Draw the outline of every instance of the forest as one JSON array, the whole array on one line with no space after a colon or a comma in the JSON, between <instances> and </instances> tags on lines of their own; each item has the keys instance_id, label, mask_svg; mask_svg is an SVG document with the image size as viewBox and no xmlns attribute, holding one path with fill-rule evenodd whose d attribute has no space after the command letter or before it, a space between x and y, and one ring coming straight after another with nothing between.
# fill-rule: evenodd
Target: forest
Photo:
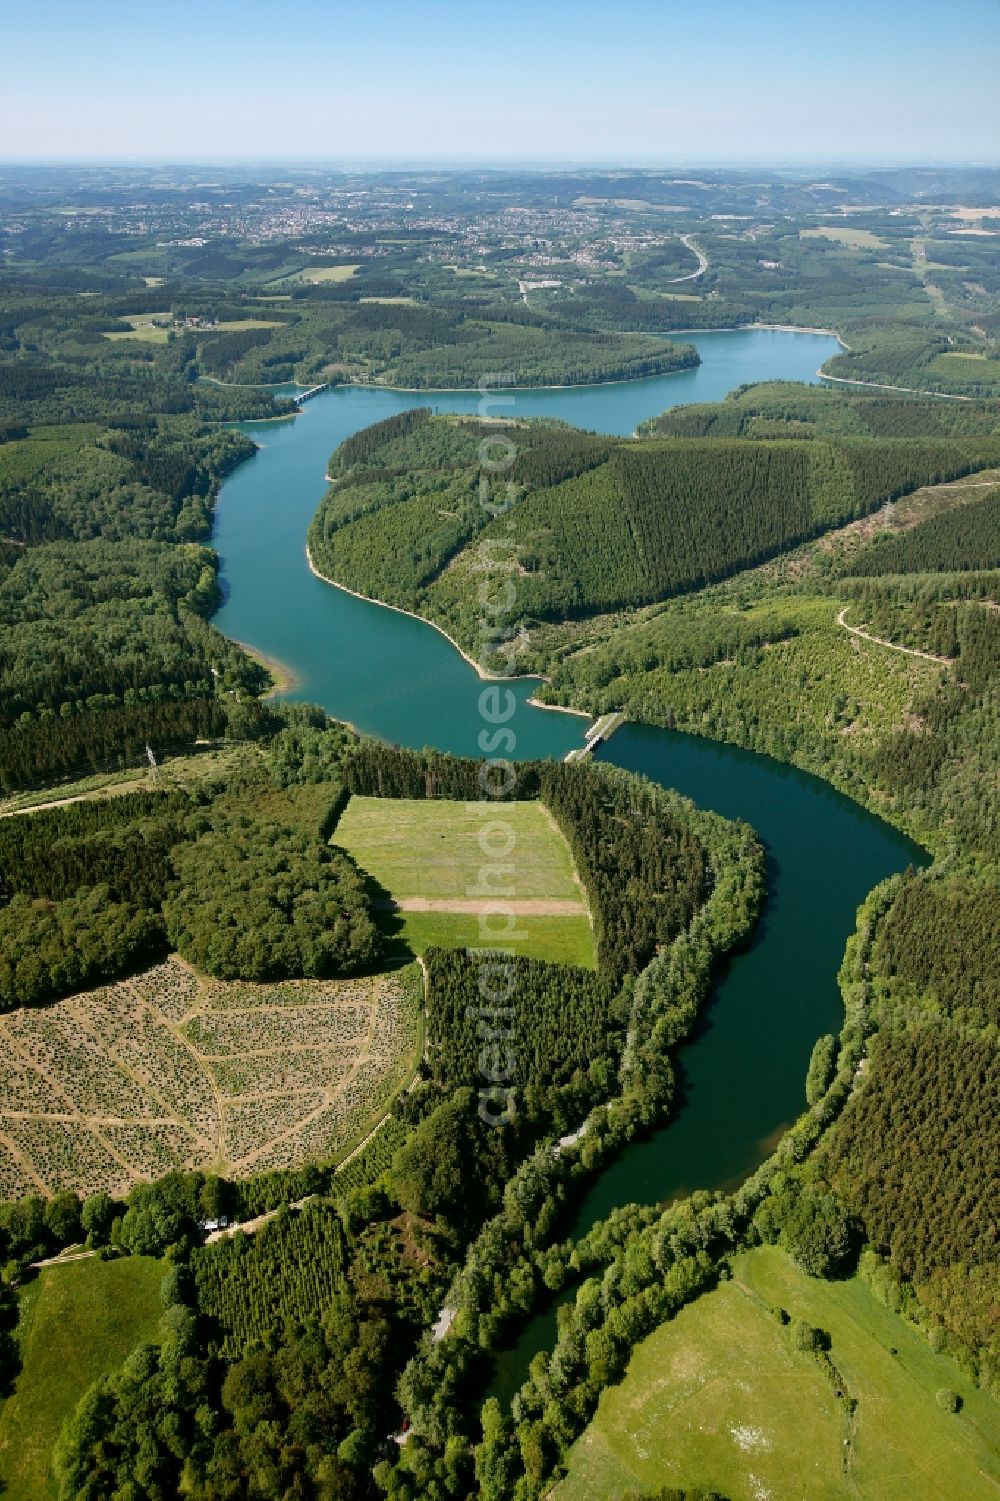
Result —
<instances>
[{"instance_id":1,"label":"forest","mask_svg":"<svg viewBox=\"0 0 1000 1501\"><path fill-rule=\"evenodd\" d=\"M386 1458L386 1436L400 1420L394 1384L486 1216L502 1210L504 1189L537 1138L595 1108L606 1123L593 1126L586 1155L542 1153L564 1174L580 1175L669 1106L669 1064L653 1032L662 1009L674 1041L690 1027L720 954L752 928L761 898L761 857L752 835L610 767L537 764L518 791L544 797L576 844L595 905L606 900L604 967L598 976L529 963L531 982L552 1007L553 1027L525 1033L525 1129L498 1133L479 1120L450 1015L463 1010L463 954L428 954L429 1062L422 1083L396 1106L400 1144L339 1190L337 1176L312 1169L243 1185L180 1172L132 1190L125 1203L65 1196L60 1216L30 1200L0 1216L0 1239L8 1257L25 1259L84 1234L102 1255L166 1252L160 1338L87 1394L65 1432L53 1462L61 1494L102 1493L128 1474L155 1495L170 1495L194 1478L205 1497L229 1495L236 1475L253 1474L252 1494L276 1494L297 1473L319 1494L372 1496L371 1466ZM275 734L273 770L263 781L255 759L211 802L173 793L128 795L117 821L181 818L188 830L211 819L230 836L237 807L288 808L304 830L332 827L331 784L296 777L317 758L300 711ZM351 740L331 727L331 750L346 786L465 798L478 783L478 764ZM74 845L100 839L115 820L113 800L38 813L6 835L39 869L47 842L65 862L51 884L58 892L81 856ZM200 1247L199 1225L205 1217L302 1200L256 1232ZM628 891L639 909L653 907L638 948L622 944L611 904ZM202 837L176 847L210 874L205 893L185 879L197 901L223 900L228 873L199 852ZM706 901L705 862L712 864L711 914L694 970L680 956L697 907ZM627 1025L636 1050L647 1032L660 1066L635 1058L618 1079ZM243 851L232 869L266 893L267 874L254 875ZM648 976L641 1011L633 1015L632 987L636 972ZM593 1055L595 1027L605 1030L607 1055ZM283 866L292 861L271 829L271 848ZM225 825L214 808L226 795L234 806ZM623 1081L632 1102L614 1105Z\"/></svg>"},{"instance_id":2,"label":"forest","mask_svg":"<svg viewBox=\"0 0 1000 1501\"><path fill-rule=\"evenodd\" d=\"M870 961L872 1032L864 1080L818 1154L819 1165L871 1245L891 1303L991 1390L997 1382L996 1344L988 1310L996 1301L994 1226L990 1218L989 1143L995 1068L996 1001L989 958L996 945L1000 811L995 794L1000 660L992 475L925 490L919 503L896 502L873 533L843 530L691 597L630 616L606 616L583 629L570 623L535 636L535 665L555 669L552 692L600 711L622 705L637 717L769 751L822 774L923 840L944 857L942 869L902 882L879 923ZM742 443L785 423L796 438L876 430L895 439L925 421L926 402L767 386L742 392L715 407L667 413L656 427L669 432L725 433ZM937 432L984 431L995 425L995 412L955 403L935 406ZM837 620L839 609L886 646L850 643ZM829 1077L829 1055L820 1054L809 1076L812 1102ZM902 656L901 647L938 654L939 662Z\"/></svg>"},{"instance_id":3,"label":"forest","mask_svg":"<svg viewBox=\"0 0 1000 1501\"><path fill-rule=\"evenodd\" d=\"M365 594L427 615L452 632L467 650L476 648L480 569L491 548L505 551L494 565L516 575L517 616L511 626L630 608L699 589L786 551L810 537L864 516L909 492L1000 463L1000 437L950 434L919 442L900 436L658 439L622 443L548 423L507 425L503 431L516 450L511 476L515 500L510 512L492 521L481 503L474 423L416 409L352 437L331 459L330 472L337 480L314 517L309 534L310 553L321 574Z\"/></svg>"},{"instance_id":4,"label":"forest","mask_svg":"<svg viewBox=\"0 0 1000 1501\"><path fill-rule=\"evenodd\" d=\"M542 698L731 741L813 771L925 843L936 863L877 889L862 906L841 974L845 1026L819 1039L803 1089L803 1113L739 1188L653 1208L624 1207L572 1240L572 1209L601 1165L684 1102L676 1050L699 1023L724 957L751 940L764 897L764 855L754 834L603 765L522 766L517 796L542 798L570 843L599 937L596 973L517 959L517 1122L500 1132L479 1119L475 961L454 949L427 953L426 1056L381 1126L342 1166L324 1155L234 1181L180 1170L110 1195L39 1194L0 1205L0 1367L17 1400L16 1306L38 1259L80 1244L100 1258L160 1257L163 1313L157 1336L83 1396L53 1457L60 1497L150 1497L536 1501L550 1493L572 1444L644 1335L724 1277L739 1250L775 1243L812 1277L854 1272L988 1391L998 1391L993 1160L1000 842L1000 642L997 483L1000 443L996 236L951 221L934 174L893 173L816 185L791 176L708 172L701 187L660 174L388 174L328 182L297 171L256 184L221 170L218 189L181 170L154 190L112 169L85 190L60 179L0 186L0 787L53 796L65 778L100 772L115 795L0 820L0 1006L47 1020L57 996L130 977L174 948L210 975L262 979L359 973L385 962L377 892L328 842L347 795L479 798L478 764L358 739L316 709L263 702L268 674L209 624L219 598L218 561L207 545L219 482L254 446L225 423L293 416L284 381L405 385L416 406L343 442L308 540L321 572L431 618L473 647L477 548L511 536L524 665L547 675ZM492 521L481 503L482 443L498 426L435 416L421 393L510 369L520 385L616 380L694 367L684 332L770 322L835 328L844 343L830 376L912 388L911 395L852 384L744 386L723 402L670 409L628 441L541 422L511 423L513 507ZM561 1293L557 1332L510 1407L486 1398L496 1350ZM147 742L167 768L162 789L121 793L112 778L146 757ZM206 1222L276 1212L260 1229L206 1243ZM960 191L996 204L996 179L972 173ZM226 232L202 235L200 193ZM830 191L850 195L852 216L831 213Z\"/></svg>"},{"instance_id":5,"label":"forest","mask_svg":"<svg viewBox=\"0 0 1000 1501\"><path fill-rule=\"evenodd\" d=\"M188 791L132 793L110 799L39 810L30 817L0 820L0 857L3 873L0 913L0 1008L38 1005L79 988L120 977L171 948L216 978L254 981L353 974L375 964L381 948L365 876L325 842L344 794L339 783L319 781L294 792L279 793L267 771L252 757L242 776ZM344 746L334 731L337 766ZM299 725L309 717L300 711L291 720Z\"/></svg>"}]
</instances>

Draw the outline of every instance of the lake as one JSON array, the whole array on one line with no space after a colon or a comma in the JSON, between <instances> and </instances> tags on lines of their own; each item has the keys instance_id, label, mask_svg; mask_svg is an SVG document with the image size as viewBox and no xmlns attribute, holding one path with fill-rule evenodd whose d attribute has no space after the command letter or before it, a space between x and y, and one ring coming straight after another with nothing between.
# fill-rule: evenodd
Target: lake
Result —
<instances>
[{"instance_id":1,"label":"lake","mask_svg":"<svg viewBox=\"0 0 1000 1501\"><path fill-rule=\"evenodd\" d=\"M751 1172L802 1108L805 1069L816 1036L840 1028L841 1006L836 976L858 904L877 881L926 857L916 845L819 779L759 755L680 733L627 724L600 751L601 757L675 787L705 807L751 822L768 848L768 903L751 945L721 975L694 1040L680 1051L680 1102L674 1120L625 1151L597 1177L576 1210L576 1234L623 1202L655 1203L695 1188L726 1188ZM243 425L262 450L225 481L217 506L214 543L221 556L225 603L214 619L219 629L285 664L297 677L294 697L311 700L360 729L403 745L476 755L481 684L473 669L443 635L423 622L337 590L309 573L304 550L306 530L324 490L325 463L336 444L361 427L418 404L446 411L476 412L478 393L405 393L369 388L337 388L313 398L294 421ZM816 370L839 346L831 336L758 329L691 335L704 361L698 369L647 380L596 387L516 391L506 412L521 416L548 416L609 433L628 434L644 419L681 402L716 401L740 384L766 379L815 380ZM515 682L517 757L562 756L581 741L586 720L528 705L535 681ZM531 1355L554 1337L552 1309L532 1320L502 1359L496 1391L507 1395L521 1383Z\"/></svg>"}]
</instances>

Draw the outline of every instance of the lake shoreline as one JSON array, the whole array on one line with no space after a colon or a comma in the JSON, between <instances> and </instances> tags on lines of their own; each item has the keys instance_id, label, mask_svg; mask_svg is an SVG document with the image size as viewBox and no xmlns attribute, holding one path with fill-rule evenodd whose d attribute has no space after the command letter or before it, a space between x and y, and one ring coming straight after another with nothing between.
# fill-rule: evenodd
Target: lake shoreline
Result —
<instances>
[{"instance_id":1,"label":"lake shoreline","mask_svg":"<svg viewBox=\"0 0 1000 1501\"><path fill-rule=\"evenodd\" d=\"M315 563L307 542L305 552L310 572L323 582L366 603L404 615L436 630L476 672L481 681L492 683L522 681L548 682L544 675L536 673L507 674L489 673L455 641L453 637L438 623L413 611L362 593L331 578L320 571ZM585 718L592 718L584 711L566 708L559 711L577 714ZM528 702L544 708L557 708L530 698Z\"/></svg>"},{"instance_id":2,"label":"lake shoreline","mask_svg":"<svg viewBox=\"0 0 1000 1501\"><path fill-rule=\"evenodd\" d=\"M296 690L301 684L302 679L292 668L278 659L264 652L245 641L229 637L246 655L265 668L272 677L273 685L265 694L261 695L263 701L284 696Z\"/></svg>"},{"instance_id":3,"label":"lake shoreline","mask_svg":"<svg viewBox=\"0 0 1000 1501\"><path fill-rule=\"evenodd\" d=\"M346 389L371 390L408 395L436 395L477 394L495 396L504 392L527 393L538 391L593 390L656 380L697 370L702 362L700 358L697 363L647 375L625 376L603 381L499 386L482 391L476 386L440 387L406 387L383 382L354 380L328 384L326 389L332 391ZM686 328L673 330L660 336L657 331L635 330L631 332L652 337L661 336L669 339L689 335L704 336L713 334L763 330L834 337L845 351L851 349L835 329L783 324L753 322L712 328ZM236 389L279 390L280 386L238 382L225 382L212 377L200 377L212 384ZM300 414L300 410L278 418L242 419L243 422L284 420Z\"/></svg>"}]
</instances>

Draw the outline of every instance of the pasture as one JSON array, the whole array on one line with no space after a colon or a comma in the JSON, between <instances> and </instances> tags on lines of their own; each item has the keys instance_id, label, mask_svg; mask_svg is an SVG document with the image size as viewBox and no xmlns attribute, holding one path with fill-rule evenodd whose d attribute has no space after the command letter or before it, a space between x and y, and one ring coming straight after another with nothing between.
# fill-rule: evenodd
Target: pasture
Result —
<instances>
[{"instance_id":1,"label":"pasture","mask_svg":"<svg viewBox=\"0 0 1000 1501\"><path fill-rule=\"evenodd\" d=\"M384 799L354 796L342 814L333 838L382 889L387 929L419 954L429 946L465 947L507 943L526 956L593 967L596 962L595 944L585 892L577 876L568 844L543 803L536 801L505 803L499 806L441 800ZM513 909L511 918L495 910L502 903Z\"/></svg>"},{"instance_id":2,"label":"pasture","mask_svg":"<svg viewBox=\"0 0 1000 1501\"><path fill-rule=\"evenodd\" d=\"M18 1338L23 1365L13 1393L0 1408L0 1478L7 1501L42 1501L55 1494L49 1473L49 1458L63 1424L92 1383L119 1367L137 1343L154 1341L161 1312L159 1293L165 1264L151 1258L131 1257L109 1262L91 1259L45 1269L21 1292Z\"/></svg>"},{"instance_id":3,"label":"pasture","mask_svg":"<svg viewBox=\"0 0 1000 1501\"><path fill-rule=\"evenodd\" d=\"M171 315L168 311L125 316L118 321L130 324L130 332L121 331L105 332L103 337L110 341L137 340L150 343L165 344L168 337Z\"/></svg>"},{"instance_id":4,"label":"pasture","mask_svg":"<svg viewBox=\"0 0 1000 1501\"><path fill-rule=\"evenodd\" d=\"M411 1080L422 1045L422 981L416 966L347 981L295 981L272 985L206 980L175 957L127 980L70 997L43 1010L13 1012L0 1019L0 1189L5 1197L67 1189L124 1193L135 1181L157 1177L176 1167L209 1169L235 1176L343 1156L376 1123L398 1091Z\"/></svg>"},{"instance_id":5,"label":"pasture","mask_svg":"<svg viewBox=\"0 0 1000 1501\"><path fill-rule=\"evenodd\" d=\"M555 1493L558 1501L610 1501L631 1487L714 1485L733 1501L845 1501L861 1496L867 1501L935 1501L995 1501L1000 1473L1000 1405L974 1388L948 1358L934 1354L923 1338L879 1302L861 1278L834 1283L808 1278L777 1248L761 1248L737 1258L734 1278L685 1308L636 1348L623 1383L605 1392L593 1422L571 1450L568 1476ZM812 1355L800 1353L772 1310L778 1308L830 1334L830 1357L843 1384L837 1388ZM946 1412L935 1399L941 1387L959 1392L964 1406L957 1414ZM857 1402L853 1416L836 1391Z\"/></svg>"},{"instance_id":6,"label":"pasture","mask_svg":"<svg viewBox=\"0 0 1000 1501\"><path fill-rule=\"evenodd\" d=\"M877 236L869 230L837 225L833 226L821 226L800 230L800 239L824 238L853 249L865 249L888 248L889 242Z\"/></svg>"},{"instance_id":7,"label":"pasture","mask_svg":"<svg viewBox=\"0 0 1000 1501\"><path fill-rule=\"evenodd\" d=\"M303 282L311 284L340 283L351 279L360 268L359 263L332 266L305 267L293 277L287 279L299 282Z\"/></svg>"},{"instance_id":8,"label":"pasture","mask_svg":"<svg viewBox=\"0 0 1000 1501\"><path fill-rule=\"evenodd\" d=\"M104 333L103 338L112 341L138 340L151 343L166 344L169 333L173 331L171 314L167 312L127 316L120 320L130 325L130 331L114 331ZM251 318L218 322L211 330L193 330L197 333L212 332L222 333L280 327L280 322Z\"/></svg>"}]
</instances>

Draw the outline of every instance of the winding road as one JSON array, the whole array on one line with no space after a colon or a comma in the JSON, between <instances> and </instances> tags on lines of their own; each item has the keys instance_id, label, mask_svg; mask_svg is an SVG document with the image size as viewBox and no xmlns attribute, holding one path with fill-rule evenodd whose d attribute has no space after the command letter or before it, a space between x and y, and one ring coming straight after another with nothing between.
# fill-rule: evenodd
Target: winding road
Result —
<instances>
[{"instance_id":1,"label":"winding road","mask_svg":"<svg viewBox=\"0 0 1000 1501\"><path fill-rule=\"evenodd\" d=\"M708 265L708 258L693 241L690 236L680 236L681 242L698 258L699 264L696 270L692 272L679 277L670 279L669 285L677 284L696 279L702 276Z\"/></svg>"},{"instance_id":2,"label":"winding road","mask_svg":"<svg viewBox=\"0 0 1000 1501\"><path fill-rule=\"evenodd\" d=\"M845 618L849 606L845 606L837 615L837 624L853 635L871 643L876 644L897 652L946 666L951 665L955 659L949 657L932 654L921 650L902 646L868 632L863 627L848 625Z\"/></svg>"}]
</instances>

